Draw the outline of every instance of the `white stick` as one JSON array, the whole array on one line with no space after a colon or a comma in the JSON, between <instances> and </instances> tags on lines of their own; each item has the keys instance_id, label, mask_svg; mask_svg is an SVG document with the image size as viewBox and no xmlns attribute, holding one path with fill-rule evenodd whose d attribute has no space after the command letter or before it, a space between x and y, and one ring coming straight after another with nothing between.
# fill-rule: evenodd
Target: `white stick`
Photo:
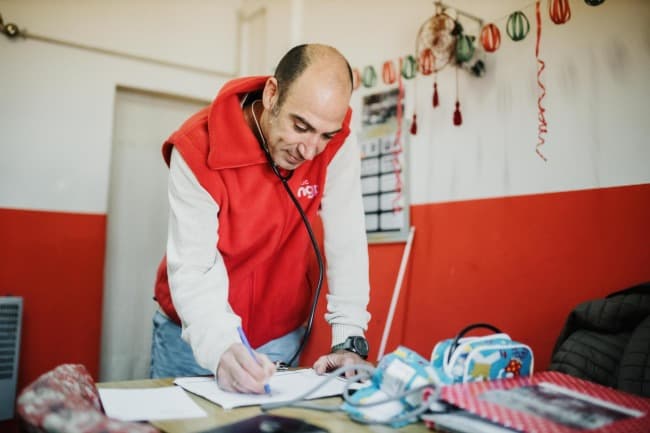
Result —
<instances>
[{"instance_id":1,"label":"white stick","mask_svg":"<svg viewBox=\"0 0 650 433\"><path fill-rule=\"evenodd\" d=\"M415 227L411 225L405 248L403 254L398 275L391 302L380 345L377 360L379 362L383 356L392 324L392 322L396 307L398 301L403 279L410 254L410 252L414 236Z\"/></svg>"}]
</instances>

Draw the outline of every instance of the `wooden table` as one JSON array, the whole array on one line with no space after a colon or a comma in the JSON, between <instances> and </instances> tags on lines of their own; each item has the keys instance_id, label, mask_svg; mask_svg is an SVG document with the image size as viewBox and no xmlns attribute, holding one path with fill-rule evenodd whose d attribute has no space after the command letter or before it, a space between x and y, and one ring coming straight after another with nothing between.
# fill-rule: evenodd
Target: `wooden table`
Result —
<instances>
[{"instance_id":1,"label":"wooden table","mask_svg":"<svg viewBox=\"0 0 650 433\"><path fill-rule=\"evenodd\" d=\"M261 414L259 406L246 407L229 410L224 410L219 406L201 397L188 393L195 402L207 412L207 417L193 419L156 421L150 423L165 433L192 433L204 431L218 426L231 423ZM401 432L414 433L431 432L422 422L409 425L400 429L395 429L381 425L366 425L354 422L344 412L325 412L297 409L279 409L268 412L276 415L300 418L306 421L324 428L331 433L378 433ZM169 386L173 385L173 378L153 379L99 383L98 386L102 388L147 388ZM316 400L325 404L335 404L343 401L338 397Z\"/></svg>"}]
</instances>

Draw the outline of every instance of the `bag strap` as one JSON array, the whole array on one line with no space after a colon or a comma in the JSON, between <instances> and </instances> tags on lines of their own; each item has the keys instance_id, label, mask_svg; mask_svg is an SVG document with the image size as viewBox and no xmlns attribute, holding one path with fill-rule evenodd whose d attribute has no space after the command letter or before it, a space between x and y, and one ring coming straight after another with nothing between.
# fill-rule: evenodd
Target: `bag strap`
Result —
<instances>
[{"instance_id":1,"label":"bag strap","mask_svg":"<svg viewBox=\"0 0 650 433\"><path fill-rule=\"evenodd\" d=\"M502 333L502 331L496 327L490 324L486 323L476 323L468 326L462 329L455 338L452 344L451 344L447 359L447 363L449 363L451 359L452 354L460 344L459 341L466 333L474 329L479 328L486 328L491 330L497 333Z\"/></svg>"}]
</instances>

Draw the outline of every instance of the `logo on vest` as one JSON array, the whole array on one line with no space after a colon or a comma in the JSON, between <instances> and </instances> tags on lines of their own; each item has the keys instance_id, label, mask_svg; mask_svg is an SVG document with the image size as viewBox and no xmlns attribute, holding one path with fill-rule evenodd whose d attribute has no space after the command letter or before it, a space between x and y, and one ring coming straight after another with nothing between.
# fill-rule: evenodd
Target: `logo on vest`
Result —
<instances>
[{"instance_id":1,"label":"logo on vest","mask_svg":"<svg viewBox=\"0 0 650 433\"><path fill-rule=\"evenodd\" d=\"M310 185L309 180L305 179L301 184L297 191L298 198L302 197L306 197L312 200L318 193L318 185Z\"/></svg>"}]
</instances>

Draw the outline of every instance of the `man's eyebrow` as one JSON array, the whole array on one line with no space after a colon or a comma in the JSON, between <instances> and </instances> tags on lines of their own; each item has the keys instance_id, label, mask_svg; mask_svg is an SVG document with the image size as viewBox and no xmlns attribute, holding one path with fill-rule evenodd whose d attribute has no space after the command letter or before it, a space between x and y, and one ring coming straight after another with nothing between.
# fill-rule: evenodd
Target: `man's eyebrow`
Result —
<instances>
[{"instance_id":1,"label":"man's eyebrow","mask_svg":"<svg viewBox=\"0 0 650 433\"><path fill-rule=\"evenodd\" d=\"M307 130L311 132L317 131L316 130L316 128L315 128L305 119L301 116L297 114L291 114L290 116L295 120L305 125ZM323 133L323 135L334 135L340 132L343 128L336 129L338 130Z\"/></svg>"}]
</instances>

